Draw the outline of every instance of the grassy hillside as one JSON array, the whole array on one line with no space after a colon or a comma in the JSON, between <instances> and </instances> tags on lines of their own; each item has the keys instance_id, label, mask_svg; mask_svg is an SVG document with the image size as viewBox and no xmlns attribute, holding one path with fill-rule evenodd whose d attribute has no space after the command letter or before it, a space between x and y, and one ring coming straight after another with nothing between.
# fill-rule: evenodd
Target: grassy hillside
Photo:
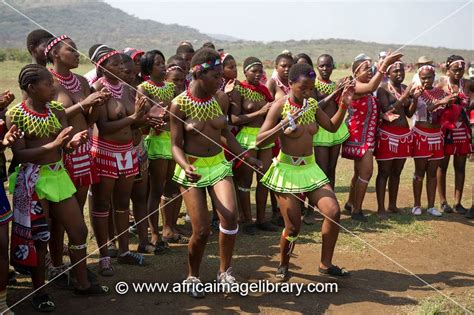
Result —
<instances>
[{"instance_id":1,"label":"grassy hillside","mask_svg":"<svg viewBox=\"0 0 474 315\"><path fill-rule=\"evenodd\" d=\"M63 0L59 1L49 0L32 1L22 0L8 0L7 2L21 11L49 31L56 34L67 34L73 38L81 51L88 51L89 47L96 43L105 43L118 49L130 46L148 49L159 47L169 55L181 40L185 39L194 40L201 43L211 38L207 35L203 34L192 28L176 25L168 25L149 20L142 20L130 15L103 2L86 0ZM0 2L0 42L2 47L24 48L27 33L39 27Z\"/></svg>"},{"instance_id":2,"label":"grassy hillside","mask_svg":"<svg viewBox=\"0 0 474 315\"><path fill-rule=\"evenodd\" d=\"M129 46L138 47L145 50L157 48L163 51L167 57L173 54L178 43L182 40L189 40L195 43L195 47L200 47L202 43L211 39L212 35L203 34L193 28L172 24L165 24L149 20L143 20L128 14L103 2L95 0L63 0L59 1L51 0L6 0L13 6L18 8L24 13L45 28L56 34L68 34L73 38L82 52L87 52L89 47L96 43L104 43L119 49ZM337 63L350 63L354 56L362 52L374 57L382 50L399 48L400 44L389 45L351 40L332 39L299 41L273 42L267 43L237 40L226 41L222 39L231 38L233 34L225 34L230 37L215 35L222 40L214 39L216 46L234 54L240 62L246 57L251 55L256 56L264 60L272 60L283 50L288 49L294 53L305 52L314 58L323 53L333 54ZM26 34L39 27L0 2L0 48L25 48ZM448 55L455 53L463 56L469 60L474 59L474 50L457 50L417 46L407 46L402 51L405 55L405 62L415 62L420 55L426 55L438 62L444 61Z\"/></svg>"}]
</instances>

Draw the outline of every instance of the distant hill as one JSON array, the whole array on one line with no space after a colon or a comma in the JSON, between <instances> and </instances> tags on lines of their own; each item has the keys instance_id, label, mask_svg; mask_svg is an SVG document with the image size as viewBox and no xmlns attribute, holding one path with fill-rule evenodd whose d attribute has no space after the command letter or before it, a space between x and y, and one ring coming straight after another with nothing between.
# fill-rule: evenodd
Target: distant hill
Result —
<instances>
[{"instance_id":1,"label":"distant hill","mask_svg":"<svg viewBox=\"0 0 474 315\"><path fill-rule=\"evenodd\" d=\"M178 43L183 40L190 40L197 49L206 41L213 40L218 48L224 48L231 53L241 62L247 56L256 56L264 60L272 60L282 51L287 49L294 53L305 52L314 58L323 53L328 53L334 56L337 63L350 63L355 55L363 52L375 58L380 50L395 49L401 46L396 44L390 45L351 40L333 39L298 41L272 42L266 43L238 40L230 34L226 35L220 35L204 34L195 29L175 24L165 24L150 20L144 20L128 14L101 1L87 0L6 0L13 6L17 8L47 29L56 34L67 34L73 38L81 52L87 52L89 47L96 43L103 43L115 48L136 47L146 50L154 48L162 50L167 57L173 54ZM26 35L37 26L9 8L0 2L0 48L25 48ZM420 55L426 55L438 62L442 62L449 55L454 53L462 55L467 59L474 59L474 50L458 50L417 46L407 46L401 51L405 54L404 61L409 62L415 62Z\"/></svg>"},{"instance_id":2,"label":"distant hill","mask_svg":"<svg viewBox=\"0 0 474 315\"><path fill-rule=\"evenodd\" d=\"M240 41L241 39L229 35L219 34L212 34L208 33L207 35L213 38L218 41L222 41L233 42Z\"/></svg>"},{"instance_id":3,"label":"distant hill","mask_svg":"<svg viewBox=\"0 0 474 315\"><path fill-rule=\"evenodd\" d=\"M10 4L19 9L26 15L51 32L57 34L68 34L76 43L81 51L86 52L94 43L103 43L118 49L129 47L139 47L144 49L161 48L168 56L174 50L181 40L190 40L198 44L212 39L211 37L191 28L174 24L164 24L149 20L143 20L128 14L103 2L88 0L6 0ZM0 44L2 48L25 48L26 34L39 27L0 2Z\"/></svg>"}]
</instances>

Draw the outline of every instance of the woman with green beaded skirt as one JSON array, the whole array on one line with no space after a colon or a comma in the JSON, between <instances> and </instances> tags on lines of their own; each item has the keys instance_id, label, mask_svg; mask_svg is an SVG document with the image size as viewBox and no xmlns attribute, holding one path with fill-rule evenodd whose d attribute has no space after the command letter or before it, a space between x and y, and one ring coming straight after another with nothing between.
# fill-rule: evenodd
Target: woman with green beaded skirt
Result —
<instances>
[{"instance_id":1,"label":"woman with green beaded skirt","mask_svg":"<svg viewBox=\"0 0 474 315\"><path fill-rule=\"evenodd\" d=\"M273 100L273 98L267 87L259 82L263 73L263 64L258 58L252 57L247 57L243 64L243 68L246 79L235 86L233 90L229 95L231 106L231 118L232 124L241 127L236 137L237 140L244 149L247 149L252 156L262 161L263 165L263 173L267 170L271 163L272 157L272 148L275 144L271 143L261 148L256 148L256 143L257 135ZM243 220L245 224L243 228L244 233L251 235L255 234L257 228L264 231L277 231L277 227L265 220L265 211L268 194L268 189L260 183L261 176L257 172L256 205L257 210L256 225L252 223L250 196L251 186L253 178L254 170L246 165L239 164L234 167L239 169L236 175L237 188Z\"/></svg>"},{"instance_id":2,"label":"woman with green beaded skirt","mask_svg":"<svg viewBox=\"0 0 474 315\"><path fill-rule=\"evenodd\" d=\"M221 83L223 72L219 54L213 49L200 49L192 59L191 64L193 77L193 82L189 88L174 99L171 105L170 126L173 156L177 164L173 178L178 183L191 220L192 228L192 235L188 244L188 276L185 283L199 284L199 269L210 232L210 218L206 198L207 189L219 215L219 240L220 266L217 279L219 283L235 283L230 265L238 227L237 220L238 213L237 204L232 178L232 164L225 159L222 148L223 144L242 161L260 169L262 164L241 148L227 127L227 121L228 99L226 95L221 93L216 95ZM193 291L188 293L193 297L203 297L203 292Z\"/></svg>"},{"instance_id":3,"label":"woman with green beaded skirt","mask_svg":"<svg viewBox=\"0 0 474 315\"><path fill-rule=\"evenodd\" d=\"M313 142L316 161L319 166L330 180L330 183L333 190L335 189L335 173L341 145L349 136L349 132L345 123L342 123L335 133L330 132L320 126L318 131L313 138ZM325 54L319 56L317 62L317 71L318 73L315 82L316 100L320 101L334 92L337 88L337 84L330 79L334 66L334 62L332 56ZM331 100L331 101L325 103L325 107L320 107L330 117L336 113L338 109L337 103Z\"/></svg>"},{"instance_id":4,"label":"woman with green beaded skirt","mask_svg":"<svg viewBox=\"0 0 474 315\"><path fill-rule=\"evenodd\" d=\"M330 131L336 131L341 124L353 94L353 84L348 84L340 96L339 107L331 119L324 111L319 109L318 102L312 98L316 75L312 67L307 64L296 64L290 70L289 76L290 86L290 94L286 97L279 99L273 104L257 137L257 146L262 147L269 143L273 143L276 137L280 137L281 145L280 153L261 180L264 185L275 192L278 200L285 225L280 241L280 265L276 274L277 280L284 281L289 278L288 270L290 257L299 233L301 225L301 200L299 196L302 192L308 198L311 204L315 204L325 217L322 227L322 250L319 268L320 273L343 277L349 275L347 271L332 264L333 254L339 231L340 208L338 202L326 176L316 163L313 151L312 140L318 128L318 124Z\"/></svg>"},{"instance_id":5,"label":"woman with green beaded skirt","mask_svg":"<svg viewBox=\"0 0 474 315\"><path fill-rule=\"evenodd\" d=\"M155 245L155 253L161 253L165 242L186 244L189 240L177 231L172 229L173 225L175 208L180 206L181 202L180 198L175 198L178 194L178 189L176 184L171 180L172 178L175 166L171 151L171 141L169 127L169 116L167 112L173 98L177 95L175 83L165 81L166 73L166 67L164 55L160 50L152 50L145 53L141 60L141 73L150 77L149 79L141 83L138 87L138 95L145 95L148 99L153 101L153 103L149 101L151 110L148 115L153 118L162 119L162 123L159 128L151 128L144 141L149 161L149 180L150 186L148 200L149 223L151 231L151 243ZM163 222L162 241L159 240L158 219L159 215L155 210L160 206Z\"/></svg>"}]
</instances>

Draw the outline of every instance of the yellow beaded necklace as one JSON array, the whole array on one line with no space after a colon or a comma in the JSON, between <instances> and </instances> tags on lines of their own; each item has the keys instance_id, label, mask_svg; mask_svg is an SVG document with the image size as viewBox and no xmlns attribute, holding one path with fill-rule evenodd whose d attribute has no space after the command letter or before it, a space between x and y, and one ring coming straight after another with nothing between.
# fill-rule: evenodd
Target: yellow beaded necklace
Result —
<instances>
[{"instance_id":1,"label":"yellow beaded necklace","mask_svg":"<svg viewBox=\"0 0 474 315\"><path fill-rule=\"evenodd\" d=\"M142 86L146 92L153 97L158 99L161 101L166 102L171 101L174 97L175 90L175 86L174 84L170 82L166 82L162 85L160 86L149 80L140 84L141 88Z\"/></svg>"},{"instance_id":2,"label":"yellow beaded necklace","mask_svg":"<svg viewBox=\"0 0 474 315\"><path fill-rule=\"evenodd\" d=\"M35 136L40 138L43 137L48 137L57 134L58 131L61 130L62 126L55 114L52 111L52 109L61 110L65 110L60 102L52 101L46 104L47 113L38 113L28 108L24 101L10 108L6 114L11 120L12 124L15 124L18 128L26 133L26 134Z\"/></svg>"},{"instance_id":3,"label":"yellow beaded necklace","mask_svg":"<svg viewBox=\"0 0 474 315\"><path fill-rule=\"evenodd\" d=\"M175 98L174 101L178 106L181 111L185 114L187 118L190 118L194 120L203 121L211 120L223 115L222 109L217 101L214 96L209 97L205 99L201 99L194 97L188 89Z\"/></svg>"},{"instance_id":4,"label":"yellow beaded necklace","mask_svg":"<svg viewBox=\"0 0 474 315\"><path fill-rule=\"evenodd\" d=\"M295 121L301 125L306 125L315 122L315 117L318 106L318 102L313 98L308 98L307 103L303 109L303 111L299 118ZM293 102L288 97L283 107L281 116L283 120L286 117L288 113L292 113L297 111L304 105L300 105Z\"/></svg>"}]
</instances>

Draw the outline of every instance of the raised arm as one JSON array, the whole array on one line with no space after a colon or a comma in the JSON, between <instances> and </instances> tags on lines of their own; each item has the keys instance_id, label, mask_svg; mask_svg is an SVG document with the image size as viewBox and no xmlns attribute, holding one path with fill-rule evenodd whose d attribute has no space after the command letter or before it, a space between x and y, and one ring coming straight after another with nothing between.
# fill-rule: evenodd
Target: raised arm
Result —
<instances>
[{"instance_id":1,"label":"raised arm","mask_svg":"<svg viewBox=\"0 0 474 315\"><path fill-rule=\"evenodd\" d=\"M356 81L355 90L355 94L361 95L371 93L375 91L378 87L383 79L388 67L392 64L400 59L403 55L400 53L392 54L394 53L389 53L384 59L378 70L371 79L368 83L363 83L359 81Z\"/></svg>"}]
</instances>

